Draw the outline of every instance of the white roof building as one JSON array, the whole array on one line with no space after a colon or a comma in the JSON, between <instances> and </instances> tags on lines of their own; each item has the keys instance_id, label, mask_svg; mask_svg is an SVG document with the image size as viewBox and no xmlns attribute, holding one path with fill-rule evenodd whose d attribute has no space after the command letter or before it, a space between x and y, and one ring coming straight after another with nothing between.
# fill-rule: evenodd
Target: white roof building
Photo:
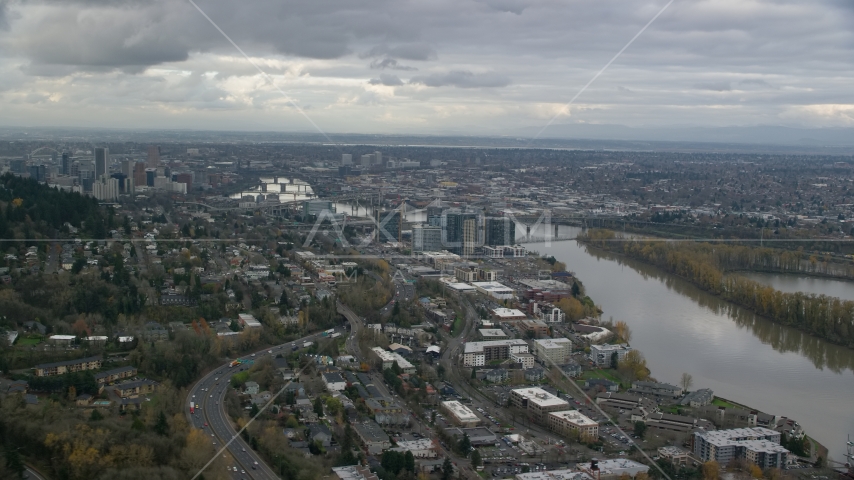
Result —
<instances>
[{"instance_id":1,"label":"white roof building","mask_svg":"<svg viewBox=\"0 0 854 480\"><path fill-rule=\"evenodd\" d=\"M593 480L593 477L584 472L573 470L565 469L561 470L541 471L537 472L521 473L515 475L515 480Z\"/></svg>"},{"instance_id":2,"label":"white roof building","mask_svg":"<svg viewBox=\"0 0 854 480\"><path fill-rule=\"evenodd\" d=\"M473 427L478 425L480 421L479 417L470 409L457 401L441 401L441 407L448 412L448 413L456 423L465 427Z\"/></svg>"},{"instance_id":3,"label":"white roof building","mask_svg":"<svg viewBox=\"0 0 854 480\"><path fill-rule=\"evenodd\" d=\"M513 289L497 282L472 282L472 284L477 290L479 292L491 297L502 300L505 299L514 299L515 293Z\"/></svg>"},{"instance_id":4,"label":"white roof building","mask_svg":"<svg viewBox=\"0 0 854 480\"><path fill-rule=\"evenodd\" d=\"M432 440L428 439L417 439L419 440L407 441L398 441L396 447L391 449L393 451L403 452L410 451L415 458L437 458L438 453Z\"/></svg>"}]
</instances>

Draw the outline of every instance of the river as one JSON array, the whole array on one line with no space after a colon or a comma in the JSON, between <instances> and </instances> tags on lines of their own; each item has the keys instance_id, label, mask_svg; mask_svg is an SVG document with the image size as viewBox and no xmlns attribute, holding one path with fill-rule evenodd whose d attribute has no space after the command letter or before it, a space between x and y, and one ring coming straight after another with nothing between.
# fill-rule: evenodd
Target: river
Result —
<instances>
[{"instance_id":1,"label":"river","mask_svg":"<svg viewBox=\"0 0 854 480\"><path fill-rule=\"evenodd\" d=\"M822 294L846 300L854 301L854 283L842 280L787 274L780 274L756 272L739 272L739 274L760 283L768 285L779 291L790 293L803 292L807 293Z\"/></svg>"},{"instance_id":2,"label":"river","mask_svg":"<svg viewBox=\"0 0 854 480\"><path fill-rule=\"evenodd\" d=\"M804 427L808 434L827 446L833 459L842 462L847 434L854 434L854 351L805 334L795 329L780 326L700 290L688 282L642 263L600 251L591 251L574 241L557 241L548 246L543 243L528 243L527 247L542 254L553 255L582 281L588 294L604 311L602 319L624 320L633 332L631 344L645 355L653 376L660 381L678 385L682 372L693 375L693 388L711 388L717 395L766 412L795 419ZM771 275L762 281L784 289L784 283L793 281L785 275ZM571 234L576 229L561 227L560 236ZM829 287L830 283L814 284L815 288ZM796 277L799 281L821 280Z\"/></svg>"}]
</instances>

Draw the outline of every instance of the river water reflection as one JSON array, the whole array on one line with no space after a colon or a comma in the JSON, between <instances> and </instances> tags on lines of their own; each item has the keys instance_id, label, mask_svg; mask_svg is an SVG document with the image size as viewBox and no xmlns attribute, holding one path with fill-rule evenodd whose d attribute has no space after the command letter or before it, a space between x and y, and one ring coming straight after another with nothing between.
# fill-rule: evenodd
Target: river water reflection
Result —
<instances>
[{"instance_id":1,"label":"river water reflection","mask_svg":"<svg viewBox=\"0 0 854 480\"><path fill-rule=\"evenodd\" d=\"M854 301L854 283L841 280L785 274L779 274L756 272L741 272L739 274L758 282L768 285L780 291L789 293L800 292L820 294L836 297L846 300Z\"/></svg>"},{"instance_id":2,"label":"river water reflection","mask_svg":"<svg viewBox=\"0 0 854 480\"><path fill-rule=\"evenodd\" d=\"M677 384L683 371L694 377L694 388L711 388L718 395L769 413L790 417L801 423L809 434L828 447L832 458L842 460L847 434L854 434L854 350L834 345L791 328L780 326L700 290L687 282L642 263L596 250L590 250L574 241L559 241L547 246L542 243L529 243L528 248L544 254L553 255L578 275L590 295L604 310L603 319L625 320L633 331L632 345L643 352L655 378L661 381ZM561 228L561 236L570 232Z\"/></svg>"}]
</instances>

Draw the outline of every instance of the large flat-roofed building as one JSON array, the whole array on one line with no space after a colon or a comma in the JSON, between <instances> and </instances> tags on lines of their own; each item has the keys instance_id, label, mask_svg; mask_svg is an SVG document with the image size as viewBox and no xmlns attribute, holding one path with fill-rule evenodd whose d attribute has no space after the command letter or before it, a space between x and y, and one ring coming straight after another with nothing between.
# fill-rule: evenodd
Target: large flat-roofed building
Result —
<instances>
[{"instance_id":1,"label":"large flat-roofed building","mask_svg":"<svg viewBox=\"0 0 854 480\"><path fill-rule=\"evenodd\" d=\"M544 423L546 414L552 412L569 410L569 403L542 389L534 387L534 388L515 389L510 392L510 403L514 406L528 411L532 418L537 422Z\"/></svg>"},{"instance_id":2,"label":"large flat-roofed building","mask_svg":"<svg viewBox=\"0 0 854 480\"><path fill-rule=\"evenodd\" d=\"M479 293L501 300L505 299L509 300L514 298L515 294L513 289L497 282L472 282L472 285L476 288Z\"/></svg>"},{"instance_id":3,"label":"large flat-roofed building","mask_svg":"<svg viewBox=\"0 0 854 480\"><path fill-rule=\"evenodd\" d=\"M577 431L581 437L589 439L598 439L598 423L579 412L575 410L567 410L548 413L546 417L546 424L549 429L563 436L568 436Z\"/></svg>"},{"instance_id":4,"label":"large flat-roofed building","mask_svg":"<svg viewBox=\"0 0 854 480\"><path fill-rule=\"evenodd\" d=\"M353 428L370 454L378 454L391 447L391 442L389 437L375 421L369 420L363 423L356 423Z\"/></svg>"},{"instance_id":5,"label":"large flat-roofed building","mask_svg":"<svg viewBox=\"0 0 854 480\"><path fill-rule=\"evenodd\" d=\"M595 479L588 474L577 470L563 469L559 470L551 470L523 473L515 474L515 480L591 480Z\"/></svg>"},{"instance_id":6,"label":"large flat-roofed building","mask_svg":"<svg viewBox=\"0 0 854 480\"><path fill-rule=\"evenodd\" d=\"M391 368L395 361L404 373L414 374L416 370L415 366L399 354L394 352L387 351L379 347L373 347L371 350L377 361L377 365L383 370Z\"/></svg>"},{"instance_id":7,"label":"large flat-roofed building","mask_svg":"<svg viewBox=\"0 0 854 480\"><path fill-rule=\"evenodd\" d=\"M508 335L501 329L479 329L478 331L482 339L486 341L503 340L508 339Z\"/></svg>"},{"instance_id":8,"label":"large flat-roofed building","mask_svg":"<svg viewBox=\"0 0 854 480\"><path fill-rule=\"evenodd\" d=\"M600 460L598 463L599 470L596 472L591 471L589 463L579 463L577 468L589 474L596 474L597 480L602 479L609 479L607 480L617 479L625 475L634 478L640 473L649 473L649 466L642 464L629 459L619 458L615 459L610 459Z\"/></svg>"},{"instance_id":9,"label":"large flat-roofed building","mask_svg":"<svg viewBox=\"0 0 854 480\"><path fill-rule=\"evenodd\" d=\"M517 309L513 309L509 308L500 307L492 310L491 314L494 319L500 321L521 320L526 319L527 315L523 312Z\"/></svg>"},{"instance_id":10,"label":"large flat-roofed building","mask_svg":"<svg viewBox=\"0 0 854 480\"><path fill-rule=\"evenodd\" d=\"M369 468L359 465L349 466L333 467L332 470L335 473L339 480L378 480L378 476L370 471Z\"/></svg>"},{"instance_id":11,"label":"large flat-roofed building","mask_svg":"<svg viewBox=\"0 0 854 480\"><path fill-rule=\"evenodd\" d=\"M463 427L475 427L481 422L478 416L470 409L457 401L441 401L441 406L448 414L451 418L453 422Z\"/></svg>"},{"instance_id":12,"label":"large flat-roofed building","mask_svg":"<svg viewBox=\"0 0 854 480\"><path fill-rule=\"evenodd\" d=\"M488 445L490 446L496 443L498 439L495 433L488 429L483 427L477 427L473 428L452 428L446 429L446 433L458 439L462 438L464 435L468 435L470 441L473 446L481 446Z\"/></svg>"},{"instance_id":13,"label":"large flat-roofed building","mask_svg":"<svg viewBox=\"0 0 854 480\"><path fill-rule=\"evenodd\" d=\"M391 449L392 451L405 452L410 451L415 458L436 458L438 455L435 445L431 439L423 438L418 440L406 441L398 441L396 447Z\"/></svg>"},{"instance_id":14,"label":"large flat-roofed building","mask_svg":"<svg viewBox=\"0 0 854 480\"><path fill-rule=\"evenodd\" d=\"M599 366L605 366L610 365L614 354L616 354L616 358L618 362L623 360L628 352L629 352L633 349L627 345L621 344L604 344L600 345L591 345L590 350L589 359L595 364Z\"/></svg>"},{"instance_id":15,"label":"large flat-roofed building","mask_svg":"<svg viewBox=\"0 0 854 480\"><path fill-rule=\"evenodd\" d=\"M463 364L468 367L479 366L483 366L494 360L503 360L509 358L511 353L528 353L528 345L525 341L517 339L512 339L508 340L503 340L466 343L463 356Z\"/></svg>"},{"instance_id":16,"label":"large flat-roofed building","mask_svg":"<svg viewBox=\"0 0 854 480\"><path fill-rule=\"evenodd\" d=\"M549 367L552 364L563 365L567 363L571 357L572 351L572 343L569 339L563 338L558 338L554 339L538 339L534 341L534 352L539 360Z\"/></svg>"},{"instance_id":17,"label":"large flat-roofed building","mask_svg":"<svg viewBox=\"0 0 854 480\"><path fill-rule=\"evenodd\" d=\"M752 428L741 428L726 430L694 432L694 456L704 462L714 460L723 466L735 459L745 459L757 465L762 469L771 468L782 468L787 464L789 452L780 445L781 433L762 427L754 427Z\"/></svg>"},{"instance_id":18,"label":"large flat-roofed building","mask_svg":"<svg viewBox=\"0 0 854 480\"><path fill-rule=\"evenodd\" d=\"M100 356L95 356L80 359L37 365L35 368L35 375L39 377L53 376L82 371L100 369L102 364L102 360Z\"/></svg>"},{"instance_id":19,"label":"large flat-roofed building","mask_svg":"<svg viewBox=\"0 0 854 480\"><path fill-rule=\"evenodd\" d=\"M631 392L659 397L664 397L673 399L680 398L684 390L680 387L669 384L645 381L636 381L632 383Z\"/></svg>"}]
</instances>

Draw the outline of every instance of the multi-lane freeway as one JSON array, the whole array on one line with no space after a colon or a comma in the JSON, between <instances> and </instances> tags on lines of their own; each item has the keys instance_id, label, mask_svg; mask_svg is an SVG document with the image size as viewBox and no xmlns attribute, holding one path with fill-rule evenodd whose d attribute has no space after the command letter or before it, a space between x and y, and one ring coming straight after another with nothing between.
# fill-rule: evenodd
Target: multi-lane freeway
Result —
<instances>
[{"instance_id":1,"label":"multi-lane freeway","mask_svg":"<svg viewBox=\"0 0 854 480\"><path fill-rule=\"evenodd\" d=\"M188 418L194 428L202 429L209 435L218 455L225 455L224 451L220 453L225 444L230 455L229 466L232 478L239 479L257 479L270 480L279 478L261 458L259 454L251 449L242 438L238 436L225 411L225 395L232 376L248 368L246 364L229 367L229 362L213 370L195 384L189 392L185 407ZM317 333L300 339L251 354L240 358L244 363L260 359L264 356L275 356L280 353L284 355L292 352L295 344L300 346L306 341L316 341L323 333ZM190 401L195 406L193 415L189 409Z\"/></svg>"}]
</instances>

